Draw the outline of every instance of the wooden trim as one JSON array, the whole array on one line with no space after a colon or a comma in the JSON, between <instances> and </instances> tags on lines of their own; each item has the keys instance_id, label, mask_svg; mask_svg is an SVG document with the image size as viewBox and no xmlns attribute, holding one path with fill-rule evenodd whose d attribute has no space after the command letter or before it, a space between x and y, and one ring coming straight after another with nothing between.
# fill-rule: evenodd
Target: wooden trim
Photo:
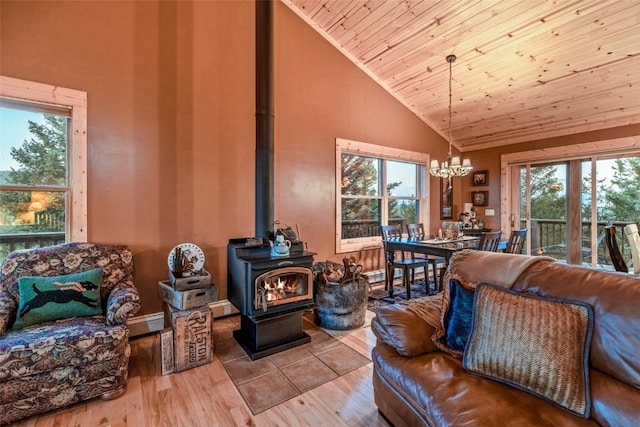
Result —
<instances>
[{"instance_id":1,"label":"wooden trim","mask_svg":"<svg viewBox=\"0 0 640 427\"><path fill-rule=\"evenodd\" d=\"M71 109L72 131L70 145L71 152L69 168L69 183L71 196L68 219L67 240L76 241L88 241L87 194L87 92L18 79L0 75L0 96L27 102L43 103L63 108Z\"/></svg>"},{"instance_id":2,"label":"wooden trim","mask_svg":"<svg viewBox=\"0 0 640 427\"><path fill-rule=\"evenodd\" d=\"M504 234L509 234L511 229L508 217L512 208L513 199L511 177L511 166L522 165L529 163L537 163L554 159L566 161L574 159L583 159L587 157L613 157L625 154L640 154L640 135L579 144L573 144L543 149L504 154L500 157L501 169L501 205L500 209L501 221L501 228ZM592 239L597 238L592 230Z\"/></svg>"},{"instance_id":3,"label":"wooden trim","mask_svg":"<svg viewBox=\"0 0 640 427\"><path fill-rule=\"evenodd\" d=\"M343 240L341 233L341 210L338 206L341 202L341 170L342 152L356 153L367 156L389 160L401 160L422 165L424 169L424 174L418 174L416 185L418 193L423 190L424 196L419 198L421 217L421 221L426 229L430 229L430 181L428 173L428 168L430 161L430 154L389 147L340 138L336 138L335 159L335 253L345 253L366 250L376 250L382 248L379 236L371 237L348 239Z\"/></svg>"},{"instance_id":4,"label":"wooden trim","mask_svg":"<svg viewBox=\"0 0 640 427\"><path fill-rule=\"evenodd\" d=\"M429 154L416 152L400 149L372 144L353 140L349 140L340 138L336 138L336 149L343 151L355 152L375 157L396 160L405 160L417 163L422 163L427 167L429 164L430 158Z\"/></svg>"}]
</instances>

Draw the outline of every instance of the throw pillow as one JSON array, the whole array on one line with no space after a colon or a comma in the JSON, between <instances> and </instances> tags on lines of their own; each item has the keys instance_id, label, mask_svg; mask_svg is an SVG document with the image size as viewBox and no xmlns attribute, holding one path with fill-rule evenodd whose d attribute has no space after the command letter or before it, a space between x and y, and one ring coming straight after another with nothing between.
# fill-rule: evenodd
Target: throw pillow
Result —
<instances>
[{"instance_id":1,"label":"throw pillow","mask_svg":"<svg viewBox=\"0 0 640 427\"><path fill-rule=\"evenodd\" d=\"M462 353L464 350L471 330L474 295L474 288L466 288L456 279L451 279L449 283L449 288L450 302L444 317L444 322L443 324L445 335L441 340L442 343L452 350Z\"/></svg>"},{"instance_id":2,"label":"throw pillow","mask_svg":"<svg viewBox=\"0 0 640 427\"><path fill-rule=\"evenodd\" d=\"M20 299L17 316L13 328L18 329L44 322L75 317L98 315L102 313L100 297L100 286L103 274L103 269L96 269L88 271L61 276L41 277L24 276L19 278L18 284Z\"/></svg>"},{"instance_id":3,"label":"throw pillow","mask_svg":"<svg viewBox=\"0 0 640 427\"><path fill-rule=\"evenodd\" d=\"M583 302L560 300L519 293L489 284L481 284L476 289L472 329L463 357L463 367L469 371L510 385L543 398L585 419L590 417L589 352L593 327L593 309Z\"/></svg>"}]
</instances>

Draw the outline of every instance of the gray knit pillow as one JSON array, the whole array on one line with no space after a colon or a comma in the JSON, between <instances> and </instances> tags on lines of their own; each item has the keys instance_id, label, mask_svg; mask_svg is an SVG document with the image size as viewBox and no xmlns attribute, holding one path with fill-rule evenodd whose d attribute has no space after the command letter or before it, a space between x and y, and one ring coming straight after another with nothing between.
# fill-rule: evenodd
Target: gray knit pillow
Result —
<instances>
[{"instance_id":1,"label":"gray knit pillow","mask_svg":"<svg viewBox=\"0 0 640 427\"><path fill-rule=\"evenodd\" d=\"M593 327L593 312L591 306L582 302L552 299L519 293L489 284L481 284L476 287L472 330L463 355L463 367L476 374L505 383L543 398L585 419L590 417L589 352Z\"/></svg>"}]
</instances>

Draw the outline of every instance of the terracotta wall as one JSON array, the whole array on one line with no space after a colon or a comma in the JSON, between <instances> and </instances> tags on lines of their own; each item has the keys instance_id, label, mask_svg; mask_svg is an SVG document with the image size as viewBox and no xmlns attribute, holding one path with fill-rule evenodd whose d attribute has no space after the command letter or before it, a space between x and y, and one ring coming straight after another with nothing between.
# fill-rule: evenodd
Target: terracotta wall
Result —
<instances>
[{"instance_id":1,"label":"terracotta wall","mask_svg":"<svg viewBox=\"0 0 640 427\"><path fill-rule=\"evenodd\" d=\"M156 291L158 281L167 278L167 252L177 243L194 242L205 250L207 267L220 287L220 298L226 297L226 245L229 238L254 235L254 3L248 1L148 2L130 1L104 2L0 1L0 71L1 75L88 91L88 189L89 241L126 244L134 251L136 281L143 297L143 314L162 310ZM275 217L290 224L299 224L304 239L320 259L341 259L334 251L335 232L334 179L336 137L424 152L440 157L446 155L446 145L440 137L348 61L282 4L275 2L275 134ZM360 254L375 269L380 254ZM437 201L437 187L434 179L431 192ZM440 221L434 208L431 223Z\"/></svg>"}]
</instances>

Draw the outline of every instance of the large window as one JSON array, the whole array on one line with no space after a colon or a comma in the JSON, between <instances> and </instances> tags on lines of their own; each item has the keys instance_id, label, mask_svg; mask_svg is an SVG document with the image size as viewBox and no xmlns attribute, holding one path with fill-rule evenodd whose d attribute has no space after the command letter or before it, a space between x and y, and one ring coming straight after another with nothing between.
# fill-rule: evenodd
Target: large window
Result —
<instances>
[{"instance_id":1,"label":"large window","mask_svg":"<svg viewBox=\"0 0 640 427\"><path fill-rule=\"evenodd\" d=\"M338 185L336 191L337 230L336 253L347 252L376 247L380 245L380 225L399 224L404 230L407 223L426 223L428 216L426 198L427 190L426 167L429 159L426 154L412 152L341 139L336 139L336 181Z\"/></svg>"},{"instance_id":2,"label":"large window","mask_svg":"<svg viewBox=\"0 0 640 427\"><path fill-rule=\"evenodd\" d=\"M536 151L516 153L503 156L503 168L507 173L503 181L503 190L508 196L503 207L503 225L510 224L512 228L525 228L529 230L527 252L536 255L546 255L571 264L582 264L612 269L610 257L604 243L604 226L616 224L618 241L626 260L631 256L626 236L622 232L624 225L640 221L640 191L637 184L640 180L640 153L634 145L633 138L601 142L602 149L596 144L587 144ZM555 158L553 162L547 161L550 157Z\"/></svg>"},{"instance_id":3,"label":"large window","mask_svg":"<svg viewBox=\"0 0 640 427\"><path fill-rule=\"evenodd\" d=\"M0 262L12 250L53 244L71 240L86 241L86 94L82 92L0 76Z\"/></svg>"}]
</instances>

